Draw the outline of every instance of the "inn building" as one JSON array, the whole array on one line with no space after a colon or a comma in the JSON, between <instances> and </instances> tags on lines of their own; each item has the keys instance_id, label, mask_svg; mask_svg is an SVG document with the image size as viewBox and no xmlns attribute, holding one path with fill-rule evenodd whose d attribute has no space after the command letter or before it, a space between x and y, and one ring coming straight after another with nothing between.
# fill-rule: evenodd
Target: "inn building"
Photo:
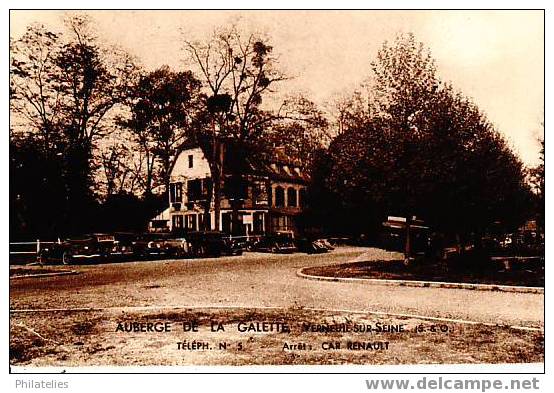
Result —
<instances>
[{"instance_id":1,"label":"inn building","mask_svg":"<svg viewBox=\"0 0 554 393\"><path fill-rule=\"evenodd\" d=\"M151 229L162 228L173 232L186 231L218 230L228 234L248 236L259 236L285 233L294 236L298 231L298 217L304 206L308 177L301 169L299 164L285 155L283 149L276 148L271 159L257 157L252 154L241 154L240 150L228 145L222 146L222 172L219 228L215 228L215 217L214 198L208 201L210 190L213 185L210 165L201 147L191 145L180 152L171 171L168 208L150 223ZM204 214L209 203L209 215Z\"/></svg>"}]
</instances>

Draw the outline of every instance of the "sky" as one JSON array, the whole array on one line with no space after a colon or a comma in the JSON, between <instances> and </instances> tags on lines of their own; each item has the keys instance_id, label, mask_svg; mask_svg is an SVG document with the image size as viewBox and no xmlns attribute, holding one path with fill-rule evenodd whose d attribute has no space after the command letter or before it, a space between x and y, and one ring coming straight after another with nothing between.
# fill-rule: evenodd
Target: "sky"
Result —
<instances>
[{"instance_id":1,"label":"sky","mask_svg":"<svg viewBox=\"0 0 554 393\"><path fill-rule=\"evenodd\" d=\"M449 81L477 104L499 131L505 136L513 150L530 166L537 164L539 157L539 137L543 135L544 99L544 20L542 11L519 11L90 11L100 37L107 42L120 45L138 58L146 69L154 69L165 64L175 69L186 68L182 43L185 38L191 40L205 38L217 27L234 22L248 30L262 31L269 36L279 59L280 69L293 78L283 84L284 91L303 93L320 105L326 105L338 96L351 93L370 75L370 63L385 40L392 41L398 33L411 32L429 48L436 62L439 76L444 81ZM10 36L17 39L31 22L39 22L54 30L62 30L65 13L60 11L10 11Z\"/></svg>"}]
</instances>

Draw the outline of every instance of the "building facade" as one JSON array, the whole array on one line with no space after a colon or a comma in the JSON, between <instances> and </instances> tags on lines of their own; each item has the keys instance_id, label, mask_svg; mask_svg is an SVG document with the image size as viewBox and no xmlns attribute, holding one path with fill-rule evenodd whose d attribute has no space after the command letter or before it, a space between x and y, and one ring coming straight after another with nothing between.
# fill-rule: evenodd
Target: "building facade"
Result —
<instances>
[{"instance_id":1,"label":"building facade","mask_svg":"<svg viewBox=\"0 0 554 393\"><path fill-rule=\"evenodd\" d=\"M297 164L285 157L282 150L276 149L274 159L265 161L248 159L229 147L224 148L222 163L222 173L219 228L215 228L215 206L213 197L208 201L213 182L209 163L200 147L191 147L181 151L170 174L169 206L165 213L170 231L218 230L230 234L242 236L258 236L283 233L294 235L298 232L297 218L302 211L305 200L307 179Z\"/></svg>"}]
</instances>

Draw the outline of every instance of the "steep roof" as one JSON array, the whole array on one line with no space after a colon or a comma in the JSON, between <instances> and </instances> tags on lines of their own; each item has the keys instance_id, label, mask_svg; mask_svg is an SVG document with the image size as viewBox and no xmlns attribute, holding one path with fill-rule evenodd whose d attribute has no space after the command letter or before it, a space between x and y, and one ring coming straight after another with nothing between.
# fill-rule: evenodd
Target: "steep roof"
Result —
<instances>
[{"instance_id":1,"label":"steep roof","mask_svg":"<svg viewBox=\"0 0 554 393\"><path fill-rule=\"evenodd\" d=\"M224 170L226 174L249 174L261 176L267 176L272 179L285 181L298 182L305 182L309 180L308 176L301 171L299 163L288 157L282 148L275 148L270 151L262 153L233 144L226 144L224 163Z\"/></svg>"}]
</instances>

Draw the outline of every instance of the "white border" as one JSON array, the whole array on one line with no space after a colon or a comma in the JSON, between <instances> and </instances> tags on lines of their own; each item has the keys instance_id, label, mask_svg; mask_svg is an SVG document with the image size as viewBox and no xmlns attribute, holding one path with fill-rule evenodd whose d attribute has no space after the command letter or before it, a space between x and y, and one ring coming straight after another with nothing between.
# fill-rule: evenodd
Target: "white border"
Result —
<instances>
[{"instance_id":1,"label":"white border","mask_svg":"<svg viewBox=\"0 0 554 393\"><path fill-rule=\"evenodd\" d=\"M70 379L70 388L85 392L105 389L127 391L158 391L162 389L215 391L219 390L244 392L253 390L278 391L289 389L295 391L304 389L328 391L338 390L365 389L363 381L367 375L267 375L235 376L195 375L177 376L171 375L147 376L125 375L104 375L100 378L93 375L56 376L58 380ZM516 365L454 365L380 366L304 366L288 367L284 366L256 367L171 367L169 372L254 372L274 372L375 373L403 373L408 372L431 373L435 372L446 373L458 372L471 373L533 373L542 372L543 364L520 364ZM9 7L19 9L70 8L131 8L200 8L204 9L225 8L254 8L259 9L314 8L309 2L284 0L272 3L248 0L235 2L212 1L193 4L174 1L152 1L138 0L131 2L99 0L95 1L36 1L6 1L4 17L7 23ZM319 8L384 8L388 9L407 8L438 8L442 9L463 8L546 8L546 42L550 43L552 19L550 1L506 1L500 2L471 0L462 2L424 1L382 1L369 3L346 0L339 3L325 2L315 3ZM82 372L168 372L167 368L154 367L132 368L99 367L92 370L80 368ZM39 380L51 379L49 375L34 376L9 375L7 389L14 391L14 381L19 378ZM9 221L6 214L2 231L3 237L1 244L3 255L8 255ZM3 63L7 87L9 81L8 70L8 39L4 37ZM4 159L2 167L3 179L8 179L8 144L4 142L2 149ZM4 343L9 342L8 313L5 309L3 316ZM3 99L3 124L8 125L8 99L5 93ZM545 102L550 102L551 80L546 74ZM546 70L552 69L551 53L548 49L545 55ZM9 305L8 289L5 285L3 290L4 304ZM4 208L9 207L8 193L2 194ZM6 344L2 353L6 363L9 356ZM550 125L550 111L545 111L546 125ZM547 262L552 253L551 246L547 244ZM547 228L551 218L550 211L547 207ZM32 371L24 368L14 367L13 371ZM59 367L40 371L60 371ZM547 314L546 326L550 326L550 319ZM547 269L547 282L551 282L548 277L551 269ZM307 380L311 383L308 387L302 384ZM468 377L485 377L483 374ZM547 304L551 304L550 299L545 299ZM164 387L160 383L172 384ZM502 379L509 376L495 376ZM464 378L458 374L455 378ZM411 376L416 379L422 376ZM386 378L395 376L382 376Z\"/></svg>"}]
</instances>

